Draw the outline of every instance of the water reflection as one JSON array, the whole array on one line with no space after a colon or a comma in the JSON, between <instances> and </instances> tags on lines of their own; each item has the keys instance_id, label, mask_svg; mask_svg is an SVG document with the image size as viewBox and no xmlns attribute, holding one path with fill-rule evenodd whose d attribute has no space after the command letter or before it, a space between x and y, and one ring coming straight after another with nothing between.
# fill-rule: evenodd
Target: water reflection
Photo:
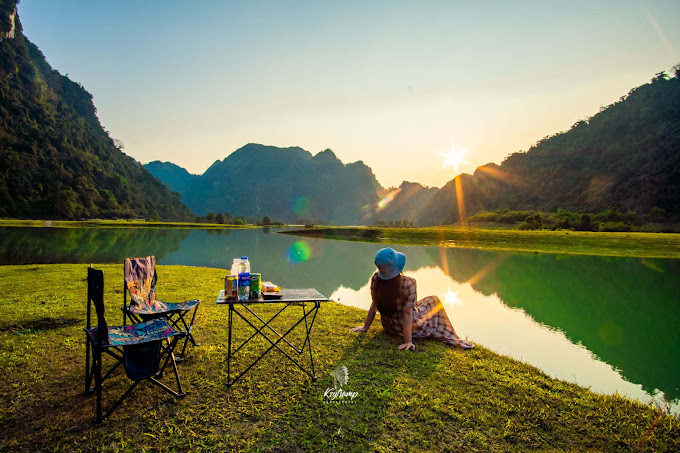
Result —
<instances>
[{"instance_id":1,"label":"water reflection","mask_svg":"<svg viewBox=\"0 0 680 453\"><path fill-rule=\"evenodd\" d=\"M680 346L680 309L677 304L680 291L680 260L636 259L498 252L430 247L396 247L407 254L406 273L417 278L419 296L436 294L448 301L446 308L460 334L497 352L515 357L540 368L550 375L591 387L596 391L625 394L646 401L658 389L673 399L679 398L680 362L676 356ZM105 262L122 262L125 257L155 254L159 263L226 268L234 257L248 255L254 270L263 274L263 278L288 287L313 287L344 304L366 308L370 302L367 283L375 268L372 262L375 253L382 245L302 238L255 230L104 229L0 228L0 263Z\"/></svg>"},{"instance_id":2,"label":"water reflection","mask_svg":"<svg viewBox=\"0 0 680 453\"><path fill-rule=\"evenodd\" d=\"M77 263L87 263L91 262L106 263L122 262L125 257L154 254L158 257L162 257L179 248L181 241L188 236L191 230L169 229L107 228L30 228L0 227L0 264Z\"/></svg>"},{"instance_id":3,"label":"water reflection","mask_svg":"<svg viewBox=\"0 0 680 453\"><path fill-rule=\"evenodd\" d=\"M615 368L621 370L629 381L643 383L645 390L652 392L656 389L661 389L673 398L679 398L678 383L680 365L677 354L680 349L680 311L677 304L680 291L680 260L650 260L572 255L520 254L477 252L468 250L456 250L446 252L450 277L459 282L471 281L474 289L486 295L496 294L507 306L521 308L537 322L563 331L573 343L580 344ZM492 265L494 270L475 280L476 271Z\"/></svg>"}]
</instances>

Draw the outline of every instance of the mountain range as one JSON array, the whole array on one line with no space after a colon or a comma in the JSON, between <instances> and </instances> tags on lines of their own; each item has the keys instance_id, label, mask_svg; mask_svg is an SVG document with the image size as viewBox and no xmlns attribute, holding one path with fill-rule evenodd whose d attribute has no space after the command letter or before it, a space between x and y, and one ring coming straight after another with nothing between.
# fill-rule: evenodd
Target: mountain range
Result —
<instances>
[{"instance_id":1,"label":"mountain range","mask_svg":"<svg viewBox=\"0 0 680 453\"><path fill-rule=\"evenodd\" d=\"M481 166L472 174L461 174L440 189L423 187L419 184L405 182L398 188L382 189L370 169L361 162L345 165L329 149L314 156L299 148L281 148L252 144L247 145L214 164L201 176L192 175L171 163L152 162L146 166L150 172L181 194L185 203L196 213L225 211L251 216L268 216L290 222L302 218L342 224L369 224L379 220L408 220L423 226L457 223L478 212L508 210L554 212L558 209L584 213L599 213L607 210L642 215L650 214L676 220L680 214L680 67L676 67L674 76L659 73L648 83L636 88L592 117L576 122L570 130L545 137L527 151L514 152L499 165L492 163Z\"/></svg>"},{"instance_id":2,"label":"mountain range","mask_svg":"<svg viewBox=\"0 0 680 453\"><path fill-rule=\"evenodd\" d=\"M381 195L391 192L381 187L370 168L360 161L347 164L342 163L329 148L314 155L299 147L282 148L251 143L235 151L223 160L214 162L202 175L193 175L172 163L155 161L145 165L146 169L172 189L181 194L183 202L194 212L200 214L223 212L246 217L265 217L290 222L305 220L344 224L365 224L379 216ZM411 197L417 192L434 194L434 189L426 189L418 184L405 183L407 187L408 197L402 196L403 204L396 200L388 214L399 216L413 211Z\"/></svg>"},{"instance_id":3,"label":"mountain range","mask_svg":"<svg viewBox=\"0 0 680 453\"><path fill-rule=\"evenodd\" d=\"M679 218L680 214L680 65L672 77L662 72L591 117L577 122L569 130L546 137L525 151L513 153L500 164L481 165L472 175L462 173L439 190L404 181L398 188L382 188L370 168L361 161L345 164L329 149L313 154L299 147L282 148L250 143L217 161L201 175L193 175L173 163L153 162L143 166L127 154L100 124L91 94L84 87L53 70L37 47L24 36L14 0L0 0L0 217L57 219L102 218L155 218L181 221L209 213L228 212L234 217L264 217L287 222L307 220L341 224L370 224L377 221L406 220L423 226L456 223L477 212L503 210L535 210L551 212L561 209L584 213L610 210Z\"/></svg>"}]
</instances>

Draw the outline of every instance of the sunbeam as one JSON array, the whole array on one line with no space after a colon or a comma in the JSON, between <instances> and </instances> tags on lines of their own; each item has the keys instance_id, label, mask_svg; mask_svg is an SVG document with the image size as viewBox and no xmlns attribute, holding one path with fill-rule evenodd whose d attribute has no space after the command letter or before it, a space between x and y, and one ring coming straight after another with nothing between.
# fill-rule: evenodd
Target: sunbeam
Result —
<instances>
[{"instance_id":1,"label":"sunbeam","mask_svg":"<svg viewBox=\"0 0 680 453\"><path fill-rule=\"evenodd\" d=\"M493 178L507 183L513 185L519 186L523 186L526 184L521 177L505 172L496 167L493 167L484 165L477 168L477 170L487 174Z\"/></svg>"}]
</instances>

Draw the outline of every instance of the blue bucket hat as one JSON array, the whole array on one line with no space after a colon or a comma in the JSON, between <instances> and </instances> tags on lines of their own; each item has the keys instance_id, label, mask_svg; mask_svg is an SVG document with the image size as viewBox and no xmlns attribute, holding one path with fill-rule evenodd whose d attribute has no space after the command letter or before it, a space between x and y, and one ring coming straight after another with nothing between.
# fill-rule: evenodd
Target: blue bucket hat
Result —
<instances>
[{"instance_id":1,"label":"blue bucket hat","mask_svg":"<svg viewBox=\"0 0 680 453\"><path fill-rule=\"evenodd\" d=\"M406 257L403 253L397 252L391 248L383 248L377 252L374 262L378 269L378 277L383 280L389 280L395 277L401 273L405 265Z\"/></svg>"}]
</instances>

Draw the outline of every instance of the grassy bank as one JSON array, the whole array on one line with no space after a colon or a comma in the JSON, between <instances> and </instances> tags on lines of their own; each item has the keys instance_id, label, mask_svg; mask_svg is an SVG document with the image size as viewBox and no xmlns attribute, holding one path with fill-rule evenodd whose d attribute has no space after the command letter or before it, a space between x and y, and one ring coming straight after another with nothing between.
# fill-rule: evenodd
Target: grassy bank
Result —
<instances>
[{"instance_id":1,"label":"grassy bank","mask_svg":"<svg viewBox=\"0 0 680 453\"><path fill-rule=\"evenodd\" d=\"M349 328L362 322L365 312L330 302L321 307L314 329L315 362L320 380L312 382L276 354L267 357L231 389L226 386L226 307L213 304L223 280L222 270L176 266L160 266L158 292L166 301L202 297L194 333L201 346L190 350L187 360L179 365L187 397L177 401L144 382L103 425L93 423L94 397L83 397L84 335L86 300L86 265L0 266L0 283L5 290L0 297L0 364L4 377L0 392L0 451L226 451L232 449L251 451L440 451L525 451L529 449L568 451L676 451L680 449L680 421L655 408L615 396L598 395L576 385L551 379L533 367L494 353L480 346L471 351L456 350L435 342L419 341L417 352L396 351L399 339L386 336L378 325L365 334L349 333ZM122 265L104 265L108 323L120 323ZM329 372L344 364L349 370L349 381L343 388L358 394L352 403L333 402L323 395L333 384ZM126 383L121 370L107 388L109 398ZM234 335L242 340L249 333L241 323ZM239 358L250 357L265 343L258 343Z\"/></svg>"},{"instance_id":2,"label":"grassy bank","mask_svg":"<svg viewBox=\"0 0 680 453\"><path fill-rule=\"evenodd\" d=\"M348 227L316 227L283 232L288 234L331 239L411 245L431 245L449 247L476 248L533 252L584 254L611 256L670 258L680 258L680 235L661 233L627 233L560 231L530 231L451 227L404 228Z\"/></svg>"},{"instance_id":3,"label":"grassy bank","mask_svg":"<svg viewBox=\"0 0 680 453\"><path fill-rule=\"evenodd\" d=\"M80 228L91 227L104 228L108 227L113 228L184 228L217 229L250 228L260 228L252 225L213 224L209 223L181 222L146 221L144 220L107 220L101 219L70 221L32 220L6 219L0 219L0 226L29 227L48 227L71 228Z\"/></svg>"}]
</instances>

